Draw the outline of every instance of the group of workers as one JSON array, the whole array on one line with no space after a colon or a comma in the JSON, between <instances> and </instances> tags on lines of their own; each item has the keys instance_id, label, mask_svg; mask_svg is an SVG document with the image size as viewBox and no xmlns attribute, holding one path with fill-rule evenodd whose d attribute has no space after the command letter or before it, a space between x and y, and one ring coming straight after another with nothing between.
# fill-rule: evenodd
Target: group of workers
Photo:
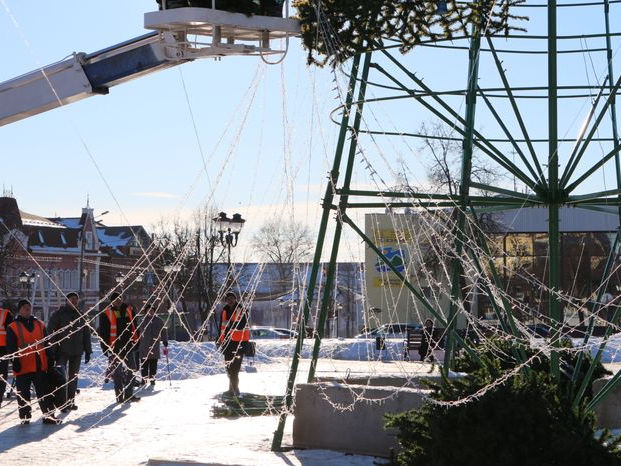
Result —
<instances>
[{"instance_id":1,"label":"group of workers","mask_svg":"<svg viewBox=\"0 0 621 466\"><path fill-rule=\"evenodd\" d=\"M78 376L83 355L85 364L89 362L92 352L90 327L87 317L78 310L79 298L77 293L72 292L66 295L67 303L51 315L47 326L33 315L31 303L25 299L18 301L16 317L7 309L0 308L0 407L7 387L9 360L12 360L13 378L17 396L19 417L22 424L29 424L31 419L30 392L33 385L43 416L42 423L58 425L63 421L56 416L56 408L65 413L77 409L75 398L78 391ZM141 385L154 385L160 353L160 342L163 346L162 353L168 357L168 340L164 322L156 315L157 302L147 302L143 309L144 317L138 323L132 306L124 302L120 293L111 293L109 304L100 316L98 333L102 350L109 361L105 379L112 378L117 403L136 402L141 399L134 395L134 387ZM239 375L243 357L249 341L249 323L247 310L238 303L235 293L228 292L225 296L225 304L221 312L219 335L216 344L223 354L229 381L228 395L239 395ZM51 368L60 366L67 377L62 386L53 386L52 379L49 375ZM140 384L135 374L139 365L142 378ZM64 396L58 397L54 393L60 390ZM60 404L56 402L59 398L64 401Z\"/></svg>"},{"instance_id":2,"label":"group of workers","mask_svg":"<svg viewBox=\"0 0 621 466\"><path fill-rule=\"evenodd\" d=\"M16 317L7 309L0 309L0 406L7 387L9 361L12 361L14 388L17 396L19 417L22 424L29 424L31 419L30 392L33 385L42 414L44 424L59 424L63 421L56 416L56 408L65 413L78 408L75 402L78 384L78 376L83 354L84 363L88 363L92 354L91 331L87 316L78 311L79 295L71 291L66 297L66 304L51 315L47 326L33 315L31 303L25 299L18 301ZM163 321L155 313L156 304L148 301L144 307L145 314L138 325L131 306L125 304L118 293L112 293L109 305L100 317L98 332L103 352L109 359L108 371L112 374L117 402L134 402L140 399L133 395L134 386L139 384L133 372L141 365L142 383L154 385L160 351L160 342L164 345L163 353L168 356L168 341ZM57 372L51 369L61 368L62 382L60 386L55 386Z\"/></svg>"}]
</instances>

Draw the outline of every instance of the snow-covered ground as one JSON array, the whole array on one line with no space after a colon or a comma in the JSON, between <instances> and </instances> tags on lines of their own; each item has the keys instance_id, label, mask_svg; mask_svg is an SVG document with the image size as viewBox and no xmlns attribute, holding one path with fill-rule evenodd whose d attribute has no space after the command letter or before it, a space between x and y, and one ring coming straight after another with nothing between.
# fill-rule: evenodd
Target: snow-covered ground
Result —
<instances>
[{"instance_id":1,"label":"snow-covered ground","mask_svg":"<svg viewBox=\"0 0 621 466\"><path fill-rule=\"evenodd\" d=\"M141 402L121 405L115 403L112 383L102 384L106 359L97 352L90 363L82 367L79 394L76 400L79 409L62 416L64 422L59 426L42 425L38 405L33 408L33 423L25 426L19 424L15 396L6 401L0 409L0 464L35 464L39 465L92 464L122 465L151 464L167 465L182 461L191 461L205 464L240 465L373 465L377 458L316 450L288 450L282 453L271 453L271 443L278 421L276 416L233 418L212 418L210 411L216 396L227 388L228 384L220 356L212 343L171 343L170 382L165 360L159 360L159 379L154 388L149 387L140 391ZM292 344L287 341L258 341L256 360L246 362L240 377L241 391L282 396L287 382ZM404 370L402 363L377 361L379 356L374 349L374 341L335 340L324 343L323 354L327 357L318 366L318 375L352 372L367 373L387 372L398 373ZM292 416L288 417L283 447L291 446ZM308 360L300 365L299 381L305 381ZM387 360L392 351L385 351L381 358ZM394 342L394 352L401 348L401 342ZM304 355L309 354L311 347L304 349ZM342 359L341 363L329 357Z\"/></svg>"},{"instance_id":2,"label":"snow-covered ground","mask_svg":"<svg viewBox=\"0 0 621 466\"><path fill-rule=\"evenodd\" d=\"M271 443L278 421L276 416L233 418L215 418L211 416L211 406L216 402L215 397L229 386L220 356L212 343L171 343L170 380L165 360L160 360L157 385L140 390L141 402L121 405L114 402L112 383L104 384L105 358L97 351L90 363L82 367L77 403L80 409L61 416L65 422L59 426L41 425L38 405L33 410L33 423L27 426L19 425L15 397L6 400L0 410L0 464L25 464L50 465L83 464L130 465L145 464L170 465L182 462L217 465L374 465L378 458L318 450L290 450L292 415L288 419L283 444L285 451L281 453L271 452ZM375 351L375 340L324 340L317 376L391 374L411 377L429 371L429 365L403 361L403 342L398 340L387 341L387 349L381 352ZM265 340L257 342L257 357L245 360L240 384L242 391L261 394L282 395L286 386L293 343L288 341ZM611 338L602 360L606 363L621 363L621 334ZM297 382L305 382L312 345L305 344ZM601 340L595 338L591 343L593 353Z\"/></svg>"}]
</instances>

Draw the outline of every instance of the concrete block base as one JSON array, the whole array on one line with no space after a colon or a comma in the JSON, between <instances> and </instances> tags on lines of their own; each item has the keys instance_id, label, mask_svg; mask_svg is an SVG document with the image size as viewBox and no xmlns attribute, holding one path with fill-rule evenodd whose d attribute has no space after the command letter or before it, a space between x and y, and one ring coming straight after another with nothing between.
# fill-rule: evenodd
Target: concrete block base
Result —
<instances>
[{"instance_id":1,"label":"concrete block base","mask_svg":"<svg viewBox=\"0 0 621 466\"><path fill-rule=\"evenodd\" d=\"M349 453L388 457L391 449L399 449L394 433L384 428L384 414L402 412L421 407L428 391L414 388L376 387L377 386L350 385L325 382L310 384L300 384L296 387L293 429L293 447L298 448L328 449Z\"/></svg>"},{"instance_id":2,"label":"concrete block base","mask_svg":"<svg viewBox=\"0 0 621 466\"><path fill-rule=\"evenodd\" d=\"M621 385L617 385L595 408L595 412L597 419L596 426L600 428L616 429L621 428ZM593 382L593 390L594 394L597 394L605 384L609 381L611 377L607 377L605 378L598 379Z\"/></svg>"}]
</instances>

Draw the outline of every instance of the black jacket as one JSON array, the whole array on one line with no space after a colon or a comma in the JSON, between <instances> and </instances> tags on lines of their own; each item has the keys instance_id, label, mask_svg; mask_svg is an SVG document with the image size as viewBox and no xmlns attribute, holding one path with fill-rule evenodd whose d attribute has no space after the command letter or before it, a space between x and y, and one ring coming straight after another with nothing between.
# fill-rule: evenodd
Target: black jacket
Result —
<instances>
[{"instance_id":1,"label":"black jacket","mask_svg":"<svg viewBox=\"0 0 621 466\"><path fill-rule=\"evenodd\" d=\"M4 323L4 327L5 329L8 328L9 324L13 322L13 318L11 313L7 313L7 315ZM5 355L7 354L5 346L0 346L0 357Z\"/></svg>"},{"instance_id":2,"label":"black jacket","mask_svg":"<svg viewBox=\"0 0 621 466\"><path fill-rule=\"evenodd\" d=\"M47 333L52 334L60 330L57 334L52 337L53 349L55 355L78 356L84 352L88 354L92 353L90 329L86 324L86 320L82 314L71 306L66 305L61 307L51 315L47 328Z\"/></svg>"},{"instance_id":3,"label":"black jacket","mask_svg":"<svg viewBox=\"0 0 621 466\"><path fill-rule=\"evenodd\" d=\"M7 344L6 349L8 354L16 353L18 350L18 336L14 333L12 328L7 328ZM29 332L33 331L36 319L36 317L32 316L25 318L19 315L13 320L24 325ZM44 343L44 344L49 366L53 365L54 359L49 343ZM37 367L40 371L41 366L41 362L38 356L36 356L36 361ZM43 332L44 336L48 336L44 326Z\"/></svg>"},{"instance_id":4,"label":"black jacket","mask_svg":"<svg viewBox=\"0 0 621 466\"><path fill-rule=\"evenodd\" d=\"M131 338L132 332L131 323L127 311L128 304L124 303L118 309L110 305L109 308L116 312L117 336L112 349L120 358L125 359L130 352L137 350L137 343L133 342ZM110 326L110 322L105 312L100 315L98 332L101 339L101 346L103 353L109 356ZM137 335L137 323L134 318L134 324L136 328Z\"/></svg>"}]
</instances>

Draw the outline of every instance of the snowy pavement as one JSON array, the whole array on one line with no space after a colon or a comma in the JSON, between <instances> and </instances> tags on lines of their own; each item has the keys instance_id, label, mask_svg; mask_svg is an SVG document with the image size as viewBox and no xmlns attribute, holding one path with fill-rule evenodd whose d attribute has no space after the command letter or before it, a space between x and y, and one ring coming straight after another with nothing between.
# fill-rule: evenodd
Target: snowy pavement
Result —
<instances>
[{"instance_id":1,"label":"snowy pavement","mask_svg":"<svg viewBox=\"0 0 621 466\"><path fill-rule=\"evenodd\" d=\"M158 382L155 387L141 390L141 402L121 405L115 403L112 387L83 389L77 399L79 409L65 416L63 424L56 426L43 425L40 421L40 411L33 409L33 424L25 426L19 425L14 399L0 409L0 464L44 464L48 465L77 464L137 465L142 464L173 464L180 461L191 461L204 464L241 465L373 465L373 458L325 451L290 451L275 454L270 451L273 433L277 425L277 416L250 417L231 419L210 417L210 409L216 395L228 385L225 375L220 374L193 379ZM283 387L284 373L272 367L259 367L256 373L241 373L241 386L251 386L254 392L279 394L276 386ZM283 446L291 445L291 422L288 421Z\"/></svg>"},{"instance_id":2,"label":"snowy pavement","mask_svg":"<svg viewBox=\"0 0 621 466\"><path fill-rule=\"evenodd\" d=\"M61 417L65 420L60 426L42 425L38 405L33 410L33 422L26 427L19 424L15 397L6 400L0 409L0 464L65 465L173 465L182 462L215 465L305 465L372 466L377 458L318 450L292 450L292 415L288 418L283 441L284 453L270 452L274 429L279 421L276 416L249 417L230 419L212 417L210 412L216 396L228 387L221 358L212 343L171 343L171 382L164 361L160 360L157 385L140 391L141 402L129 404L115 404L112 383L102 384L106 360L98 351L80 373L80 393L76 399L79 409ZM388 351L375 352L375 342L366 340L325 340L316 374L320 378L391 375L409 378L429 374L431 365L402 360L403 341L388 342ZM252 365L246 360L239 380L242 391L266 395L283 395L289 372L292 342L275 341L258 341L257 355ZM609 363L621 363L621 335L614 335L602 361ZM306 382L309 359L302 359L297 382ZM310 356L310 345L304 345L303 358ZM590 350L594 352L600 340L594 339Z\"/></svg>"},{"instance_id":3,"label":"snowy pavement","mask_svg":"<svg viewBox=\"0 0 621 466\"><path fill-rule=\"evenodd\" d=\"M76 400L79 409L62 416L64 422L59 426L42 425L38 405L33 408L33 423L24 426L19 424L15 396L6 401L0 409L0 464L75 465L79 464L134 465L144 464L170 465L186 462L215 465L373 465L377 458L317 450L288 450L282 453L271 453L271 441L279 419L275 416L249 417L232 419L211 417L210 409L215 399L228 385L219 360L199 357L196 351L186 351L182 344L172 345L173 380L159 380L154 388L149 387L140 391L141 402L118 405L115 401L111 382L102 387L102 374L105 361L100 355L88 366L84 366L84 376L80 382L81 391ZM271 357L267 363L245 364L239 380L242 391L282 396L289 371L289 359ZM323 360L318 368L320 375L375 372L388 373L400 372L404 369L399 362L378 363L374 361L337 361ZM293 416L289 416L282 447L291 446L291 428ZM308 361L302 361L299 381L305 380ZM165 365L160 361L159 377L167 376ZM203 368L198 370L202 358Z\"/></svg>"}]
</instances>

